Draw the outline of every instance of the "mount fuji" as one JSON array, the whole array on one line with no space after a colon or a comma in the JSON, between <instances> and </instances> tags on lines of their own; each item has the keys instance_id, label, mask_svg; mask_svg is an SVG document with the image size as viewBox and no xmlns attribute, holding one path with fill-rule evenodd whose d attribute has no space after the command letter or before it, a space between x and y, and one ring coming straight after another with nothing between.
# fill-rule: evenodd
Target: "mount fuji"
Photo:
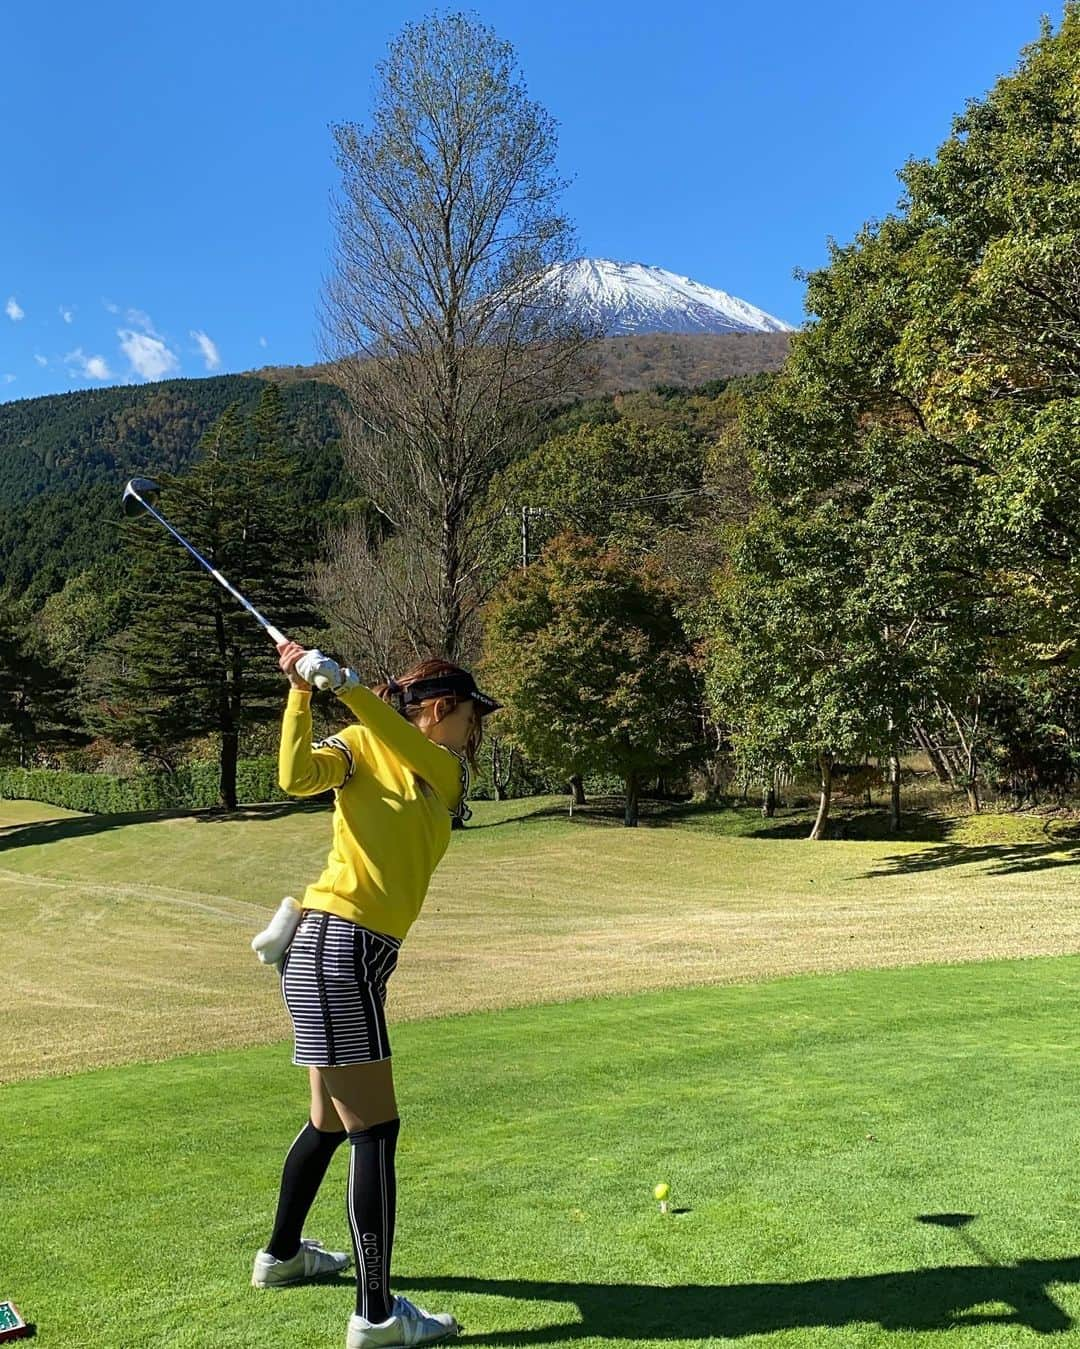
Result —
<instances>
[{"instance_id":1,"label":"mount fuji","mask_svg":"<svg viewBox=\"0 0 1080 1349\"><path fill-rule=\"evenodd\" d=\"M581 258L553 267L549 275L564 288L571 311L606 337L651 333L692 333L785 332L794 331L791 325L734 296L658 267L603 259Z\"/></svg>"}]
</instances>

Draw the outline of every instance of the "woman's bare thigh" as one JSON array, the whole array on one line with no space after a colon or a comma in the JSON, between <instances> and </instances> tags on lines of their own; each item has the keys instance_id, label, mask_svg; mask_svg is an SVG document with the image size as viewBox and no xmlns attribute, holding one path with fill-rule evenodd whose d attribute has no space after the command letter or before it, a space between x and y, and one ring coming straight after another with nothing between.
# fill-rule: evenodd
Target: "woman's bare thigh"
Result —
<instances>
[{"instance_id":1,"label":"woman's bare thigh","mask_svg":"<svg viewBox=\"0 0 1080 1349\"><path fill-rule=\"evenodd\" d=\"M388 1059L377 1062L313 1069L311 1073L319 1075L323 1090L342 1127L352 1131L370 1128L396 1118L398 1114L393 1080L392 1061ZM313 1110L316 1090L313 1084ZM315 1119L316 1127L321 1127Z\"/></svg>"}]
</instances>

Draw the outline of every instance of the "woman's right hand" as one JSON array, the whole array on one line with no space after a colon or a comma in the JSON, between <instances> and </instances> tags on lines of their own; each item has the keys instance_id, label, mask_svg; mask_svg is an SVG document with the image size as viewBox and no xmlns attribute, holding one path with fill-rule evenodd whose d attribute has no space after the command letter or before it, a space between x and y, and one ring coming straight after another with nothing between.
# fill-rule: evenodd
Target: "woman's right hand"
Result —
<instances>
[{"instance_id":1,"label":"woman's right hand","mask_svg":"<svg viewBox=\"0 0 1080 1349\"><path fill-rule=\"evenodd\" d=\"M287 677L292 688L304 691L311 691L312 685L300 678L295 672L296 662L305 654L306 649L296 642L288 641L278 646L279 658L279 666Z\"/></svg>"}]
</instances>

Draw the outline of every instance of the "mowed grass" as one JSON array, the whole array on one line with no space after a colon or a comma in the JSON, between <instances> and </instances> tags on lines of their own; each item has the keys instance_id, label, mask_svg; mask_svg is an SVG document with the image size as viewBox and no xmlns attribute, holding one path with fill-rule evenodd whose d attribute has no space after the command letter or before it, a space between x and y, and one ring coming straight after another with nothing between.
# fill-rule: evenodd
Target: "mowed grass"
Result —
<instances>
[{"instance_id":1,"label":"mowed grass","mask_svg":"<svg viewBox=\"0 0 1080 1349\"><path fill-rule=\"evenodd\" d=\"M1075 1342L1080 1322L1080 1183L1076 1151L1080 958L1060 958L808 977L468 1015L397 1027L394 1041L403 1119L395 1288L459 1316L469 1345L578 1345L617 1349L724 1344L812 1349L822 1346L999 1347ZM271 1220L280 1161L306 1108L305 1081L279 1045L7 1086L0 1091L0 1296L13 1298L35 1324L42 1349L341 1347L352 1296L349 1281L262 1294L249 1288L250 1261ZM307 1230L340 1248L348 1245L343 1206L345 1159L336 1158ZM650 1192L659 1179L670 1182L675 1213L661 1218Z\"/></svg>"},{"instance_id":2,"label":"mowed grass","mask_svg":"<svg viewBox=\"0 0 1080 1349\"><path fill-rule=\"evenodd\" d=\"M471 828L454 835L391 987L392 1016L398 1022L464 1011L817 971L1065 953L1080 946L1076 840L1031 817L990 817L968 822L917 816L908 836L807 842L804 815L762 822L756 812L648 805L640 829L622 828L616 803L600 803L568 818L563 798L476 804ZM257 807L229 816L201 812L139 817L81 816L28 803L0 801L0 940L4 954L5 1035L0 1039L0 1081L272 1041L288 1029L274 975L257 964L247 945L284 893L298 893L320 871L330 840L330 812L308 806ZM873 819L863 816L852 831L873 834Z\"/></svg>"}]
</instances>

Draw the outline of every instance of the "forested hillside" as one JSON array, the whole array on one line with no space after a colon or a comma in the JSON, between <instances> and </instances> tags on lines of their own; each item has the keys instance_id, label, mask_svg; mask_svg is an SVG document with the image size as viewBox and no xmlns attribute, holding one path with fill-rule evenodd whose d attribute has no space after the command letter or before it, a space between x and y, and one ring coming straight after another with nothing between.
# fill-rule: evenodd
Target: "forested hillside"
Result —
<instances>
[{"instance_id":1,"label":"forested hillside","mask_svg":"<svg viewBox=\"0 0 1080 1349\"><path fill-rule=\"evenodd\" d=\"M125 479L136 474L181 473L195 460L200 439L230 405L250 413L267 382L252 376L226 376L87 391L0 405L0 588L39 604L71 577L106 555L114 545L119 495ZM332 498L340 486L340 461L336 448L336 391L328 384L308 379L292 381L282 389L287 448L294 456L297 500L306 503Z\"/></svg>"},{"instance_id":2,"label":"forested hillside","mask_svg":"<svg viewBox=\"0 0 1080 1349\"><path fill-rule=\"evenodd\" d=\"M295 458L294 483L298 506L308 508L346 493L341 477L336 410L340 396L325 367L270 367L255 373L83 391L0 404L0 591L26 598L35 608L73 577L108 554L115 544L116 503L124 480L136 474L183 473L194 461L201 438L231 404L242 414L252 411L268 381L281 386L288 448ZM780 368L790 345L789 334L755 334L649 335L609 339L597 344L597 367L583 394L589 398L662 386L687 388Z\"/></svg>"},{"instance_id":3,"label":"forested hillside","mask_svg":"<svg viewBox=\"0 0 1080 1349\"><path fill-rule=\"evenodd\" d=\"M17 506L46 491L87 486L103 480L114 481L149 468L176 473L189 465L200 437L229 406L236 403L242 413L252 410L266 382L255 376L231 375L201 379L181 379L140 386L118 386L0 404L0 507ZM303 378L290 384L284 394L287 413L298 437L321 442L333 437L335 390L326 384Z\"/></svg>"}]
</instances>

